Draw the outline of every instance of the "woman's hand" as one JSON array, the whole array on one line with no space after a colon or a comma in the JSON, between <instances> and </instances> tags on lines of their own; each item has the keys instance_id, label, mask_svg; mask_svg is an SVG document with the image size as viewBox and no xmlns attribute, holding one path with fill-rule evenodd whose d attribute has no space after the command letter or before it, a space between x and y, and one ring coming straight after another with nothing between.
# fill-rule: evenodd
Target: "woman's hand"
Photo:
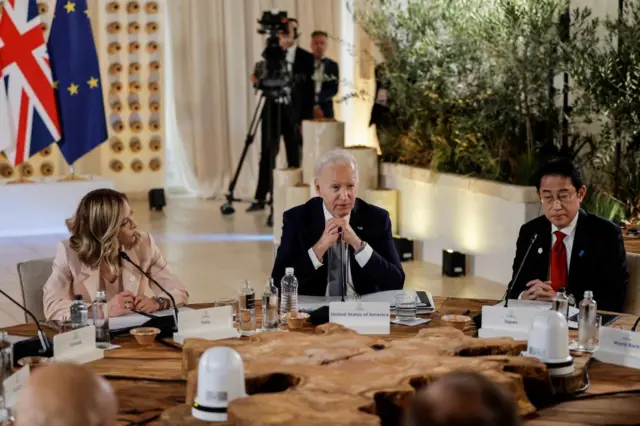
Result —
<instances>
[{"instance_id":1,"label":"woman's hand","mask_svg":"<svg viewBox=\"0 0 640 426\"><path fill-rule=\"evenodd\" d=\"M144 313L152 313L157 311L161 309L160 303L156 299L145 297L136 297L134 301L134 306L135 310Z\"/></svg>"},{"instance_id":2,"label":"woman's hand","mask_svg":"<svg viewBox=\"0 0 640 426\"><path fill-rule=\"evenodd\" d=\"M134 295L129 291L123 291L115 296L108 302L109 310L109 315L112 317L126 315L132 313L131 310L134 305Z\"/></svg>"}]
</instances>

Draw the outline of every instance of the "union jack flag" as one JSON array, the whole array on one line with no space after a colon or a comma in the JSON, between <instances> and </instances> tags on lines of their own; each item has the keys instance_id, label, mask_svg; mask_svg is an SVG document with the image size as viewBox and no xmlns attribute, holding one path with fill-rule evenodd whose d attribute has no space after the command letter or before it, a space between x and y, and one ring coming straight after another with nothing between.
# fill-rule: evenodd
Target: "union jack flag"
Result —
<instances>
[{"instance_id":1,"label":"union jack flag","mask_svg":"<svg viewBox=\"0 0 640 426\"><path fill-rule=\"evenodd\" d=\"M17 166L47 146L60 139L60 128L50 64L43 31L39 18L36 0L5 0L0 19L0 89L6 90L6 119L8 126L0 127L0 140L8 140L10 146L4 150L10 161ZM0 116L0 124L4 120Z\"/></svg>"}]
</instances>

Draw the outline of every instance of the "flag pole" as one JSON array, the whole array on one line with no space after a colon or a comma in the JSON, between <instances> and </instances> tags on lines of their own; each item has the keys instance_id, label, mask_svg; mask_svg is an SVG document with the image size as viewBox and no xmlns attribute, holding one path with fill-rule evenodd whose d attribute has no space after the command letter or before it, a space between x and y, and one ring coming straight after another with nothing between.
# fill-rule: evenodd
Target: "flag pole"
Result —
<instances>
[{"instance_id":1,"label":"flag pole","mask_svg":"<svg viewBox=\"0 0 640 426\"><path fill-rule=\"evenodd\" d=\"M87 178L80 176L76 175L74 165L76 164L75 162L69 166L70 174L59 179L58 178L58 182L73 181L84 181L88 180Z\"/></svg>"}]
</instances>

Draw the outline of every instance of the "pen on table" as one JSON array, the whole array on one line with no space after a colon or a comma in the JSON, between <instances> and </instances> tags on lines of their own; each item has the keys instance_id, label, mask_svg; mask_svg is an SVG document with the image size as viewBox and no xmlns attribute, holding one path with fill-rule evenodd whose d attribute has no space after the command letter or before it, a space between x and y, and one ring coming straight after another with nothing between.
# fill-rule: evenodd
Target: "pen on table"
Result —
<instances>
[{"instance_id":1,"label":"pen on table","mask_svg":"<svg viewBox=\"0 0 640 426\"><path fill-rule=\"evenodd\" d=\"M470 314L471 312L470 310L466 310L461 314L464 316L466 316Z\"/></svg>"}]
</instances>

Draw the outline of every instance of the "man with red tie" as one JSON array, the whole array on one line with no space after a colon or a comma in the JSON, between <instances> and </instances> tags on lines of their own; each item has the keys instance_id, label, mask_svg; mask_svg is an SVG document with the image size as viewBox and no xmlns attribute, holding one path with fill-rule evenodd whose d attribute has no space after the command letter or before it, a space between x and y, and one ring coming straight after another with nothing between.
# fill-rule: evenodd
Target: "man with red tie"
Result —
<instances>
[{"instance_id":1,"label":"man with red tie","mask_svg":"<svg viewBox=\"0 0 640 426\"><path fill-rule=\"evenodd\" d=\"M531 300L552 301L557 291L562 288L575 297L577 303L582 300L585 290L592 290L599 309L619 312L623 310L629 276L627 270L626 255L620 228L611 222L581 209L580 205L586 194L580 171L569 159L554 159L543 165L534 176L536 188L545 214L521 226L513 267L513 278L522 262L522 270L509 297ZM527 258L523 260L535 234L536 236Z\"/></svg>"}]
</instances>

